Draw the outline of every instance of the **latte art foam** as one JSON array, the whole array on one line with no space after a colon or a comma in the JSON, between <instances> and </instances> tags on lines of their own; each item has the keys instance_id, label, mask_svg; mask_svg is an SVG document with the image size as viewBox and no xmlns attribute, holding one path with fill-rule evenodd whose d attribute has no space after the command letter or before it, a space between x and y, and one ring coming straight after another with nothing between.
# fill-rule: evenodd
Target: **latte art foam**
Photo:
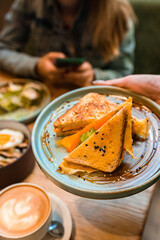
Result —
<instances>
[{"instance_id":1,"label":"latte art foam","mask_svg":"<svg viewBox=\"0 0 160 240\"><path fill-rule=\"evenodd\" d=\"M8 200L6 203L4 203L0 211L0 218L4 225L7 226L10 231L14 231L14 229L18 229L22 231L26 230L36 224L39 219L40 219L40 215L38 211L34 210L36 211L32 212L32 207L31 207L34 196L26 196L26 198L17 202L17 199L13 198Z\"/></svg>"},{"instance_id":2,"label":"latte art foam","mask_svg":"<svg viewBox=\"0 0 160 240\"><path fill-rule=\"evenodd\" d=\"M0 231L7 236L22 236L32 232L40 227L44 223L48 216L50 211L50 204L48 199L44 192L37 188L32 186L17 186L19 187L14 187L3 193L0 197Z\"/></svg>"}]
</instances>

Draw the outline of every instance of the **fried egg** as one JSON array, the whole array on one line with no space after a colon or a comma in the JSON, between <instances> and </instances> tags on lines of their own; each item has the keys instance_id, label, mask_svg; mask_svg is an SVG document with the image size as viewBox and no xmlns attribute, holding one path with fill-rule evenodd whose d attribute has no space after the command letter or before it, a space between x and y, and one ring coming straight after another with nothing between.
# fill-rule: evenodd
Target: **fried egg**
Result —
<instances>
[{"instance_id":1,"label":"fried egg","mask_svg":"<svg viewBox=\"0 0 160 240\"><path fill-rule=\"evenodd\" d=\"M4 129L0 130L0 150L3 150L11 148L16 146L23 142L24 138L24 137L23 133L15 130L7 129Z\"/></svg>"}]
</instances>

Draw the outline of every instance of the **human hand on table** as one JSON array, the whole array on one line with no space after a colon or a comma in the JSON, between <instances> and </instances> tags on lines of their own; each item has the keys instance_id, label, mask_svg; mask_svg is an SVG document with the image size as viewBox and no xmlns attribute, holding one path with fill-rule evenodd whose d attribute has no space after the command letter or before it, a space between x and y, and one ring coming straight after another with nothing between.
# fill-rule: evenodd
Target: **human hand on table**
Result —
<instances>
[{"instance_id":1,"label":"human hand on table","mask_svg":"<svg viewBox=\"0 0 160 240\"><path fill-rule=\"evenodd\" d=\"M129 76L117 79L105 81L94 81L93 84L96 85L111 86L115 86L125 88L131 91L145 96L150 98L160 104L160 75L129 75Z\"/></svg>"},{"instance_id":2,"label":"human hand on table","mask_svg":"<svg viewBox=\"0 0 160 240\"><path fill-rule=\"evenodd\" d=\"M62 76L62 72L63 74L65 70L63 69L57 68L54 63L57 57L58 58L65 58L65 55L63 53L59 52L51 52L41 57L38 62L36 66L36 71L38 74L38 75L52 83L63 81Z\"/></svg>"},{"instance_id":3,"label":"human hand on table","mask_svg":"<svg viewBox=\"0 0 160 240\"><path fill-rule=\"evenodd\" d=\"M90 63L89 62L85 62L78 67L73 70L69 71L67 71L61 75L63 75L64 82L65 82L77 85L79 87L85 87L91 85L91 84L94 79L94 72L92 67Z\"/></svg>"}]
</instances>

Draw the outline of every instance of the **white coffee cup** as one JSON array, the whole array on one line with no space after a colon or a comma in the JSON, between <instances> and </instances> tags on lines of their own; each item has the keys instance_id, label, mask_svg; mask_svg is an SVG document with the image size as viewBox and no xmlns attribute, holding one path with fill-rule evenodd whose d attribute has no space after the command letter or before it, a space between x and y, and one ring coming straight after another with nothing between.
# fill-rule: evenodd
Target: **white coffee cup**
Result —
<instances>
[{"instance_id":1,"label":"white coffee cup","mask_svg":"<svg viewBox=\"0 0 160 240\"><path fill-rule=\"evenodd\" d=\"M20 183L9 186L0 192L0 240L14 240L12 239L20 240L39 240L43 238L46 234L48 232L48 228L51 222L52 218L52 213L51 202L49 197L44 189L36 185L27 183Z\"/></svg>"}]
</instances>

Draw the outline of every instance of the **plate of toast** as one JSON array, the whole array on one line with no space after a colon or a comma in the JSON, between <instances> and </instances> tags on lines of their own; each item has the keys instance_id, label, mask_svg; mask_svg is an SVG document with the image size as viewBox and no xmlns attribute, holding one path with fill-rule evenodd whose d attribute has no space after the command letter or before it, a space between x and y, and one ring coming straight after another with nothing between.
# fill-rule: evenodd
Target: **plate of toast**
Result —
<instances>
[{"instance_id":1,"label":"plate of toast","mask_svg":"<svg viewBox=\"0 0 160 240\"><path fill-rule=\"evenodd\" d=\"M100 199L107 199L125 197L141 191L152 185L159 178L160 174L159 170L160 166L160 145L159 141L160 135L160 107L154 102L144 97L116 87L93 86L74 90L63 95L51 102L40 114L35 123L32 134L32 145L34 154L41 169L55 184L67 191L84 197Z\"/></svg>"}]
</instances>

